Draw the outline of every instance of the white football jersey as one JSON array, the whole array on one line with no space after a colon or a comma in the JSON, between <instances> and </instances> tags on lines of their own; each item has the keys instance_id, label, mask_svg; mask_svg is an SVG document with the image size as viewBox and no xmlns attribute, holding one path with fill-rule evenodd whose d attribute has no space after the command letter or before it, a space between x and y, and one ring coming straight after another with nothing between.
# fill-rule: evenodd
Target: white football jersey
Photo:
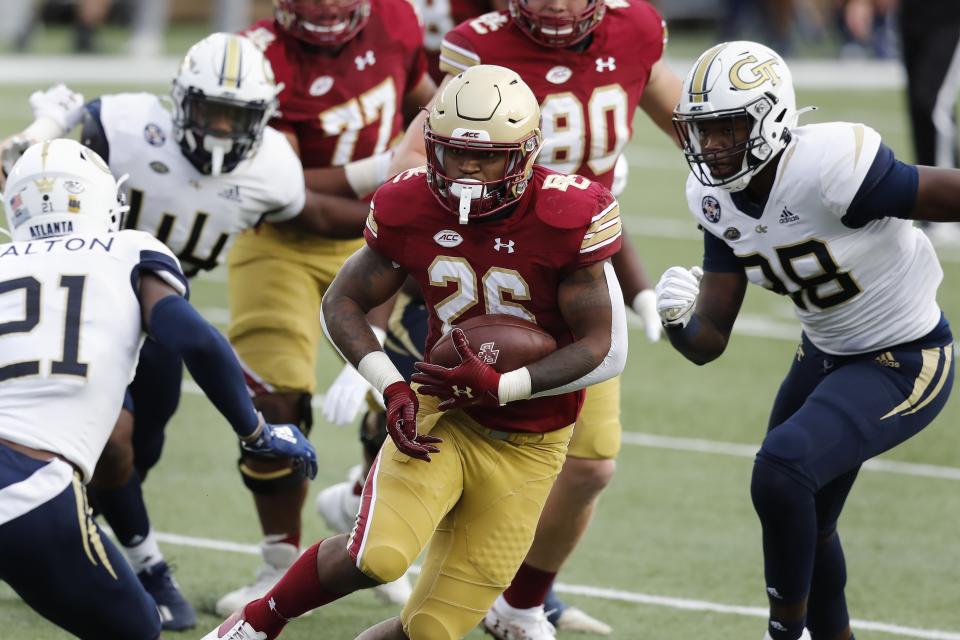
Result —
<instances>
[{"instance_id":1,"label":"white football jersey","mask_svg":"<svg viewBox=\"0 0 960 640\"><path fill-rule=\"evenodd\" d=\"M0 437L29 447L58 453L79 467L88 482L119 414L126 388L133 378L143 338L140 303L134 288L141 268L159 275L183 296L187 282L170 250L148 234L131 230L112 234L80 235L0 245Z\"/></svg>"},{"instance_id":2,"label":"white football jersey","mask_svg":"<svg viewBox=\"0 0 960 640\"><path fill-rule=\"evenodd\" d=\"M122 186L130 205L126 226L151 233L174 251L188 275L217 266L225 255L234 235L263 221L279 222L299 215L306 201L302 164L283 134L269 127L265 128L261 144L253 156L245 160L230 172L215 177L202 174L184 157L172 131L172 117L156 95L141 93L104 95L101 99L100 120L109 145L109 167L117 178L129 173L129 178Z\"/></svg>"},{"instance_id":3,"label":"white football jersey","mask_svg":"<svg viewBox=\"0 0 960 640\"><path fill-rule=\"evenodd\" d=\"M935 295L943 274L935 252L925 235L908 220L890 217L872 221L858 229L849 228L841 222L876 156L881 142L879 134L865 125L839 122L809 125L791 130L794 137L783 153L769 198L759 220L738 209L728 191L701 185L691 173L686 188L689 209L703 228L727 244L742 263L750 281L793 298L797 315L809 339L824 352L840 355L864 353L921 338L935 327L941 315Z\"/></svg>"}]
</instances>

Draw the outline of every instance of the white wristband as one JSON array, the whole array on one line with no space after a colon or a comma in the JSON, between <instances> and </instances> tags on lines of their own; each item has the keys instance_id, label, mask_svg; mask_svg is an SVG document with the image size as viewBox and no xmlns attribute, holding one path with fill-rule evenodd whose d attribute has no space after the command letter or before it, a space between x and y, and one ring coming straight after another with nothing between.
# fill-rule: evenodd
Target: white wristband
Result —
<instances>
[{"instance_id":1,"label":"white wristband","mask_svg":"<svg viewBox=\"0 0 960 640\"><path fill-rule=\"evenodd\" d=\"M532 383L530 374L526 366L521 368L502 374L499 381L498 392L498 397L501 405L518 400L522 400L530 398L532 390Z\"/></svg>"},{"instance_id":2,"label":"white wristband","mask_svg":"<svg viewBox=\"0 0 960 640\"><path fill-rule=\"evenodd\" d=\"M45 116L41 116L23 130L22 135L33 142L40 142L54 139L62 137L67 133L51 118Z\"/></svg>"},{"instance_id":3,"label":"white wristband","mask_svg":"<svg viewBox=\"0 0 960 640\"><path fill-rule=\"evenodd\" d=\"M396 382L401 382L405 380L384 351L378 350L369 353L362 358L357 367L358 372L382 395L385 388Z\"/></svg>"},{"instance_id":4,"label":"white wristband","mask_svg":"<svg viewBox=\"0 0 960 640\"><path fill-rule=\"evenodd\" d=\"M376 190L387 178L392 156L392 152L386 152L348 163L344 167L346 179L357 196L362 198Z\"/></svg>"}]
</instances>

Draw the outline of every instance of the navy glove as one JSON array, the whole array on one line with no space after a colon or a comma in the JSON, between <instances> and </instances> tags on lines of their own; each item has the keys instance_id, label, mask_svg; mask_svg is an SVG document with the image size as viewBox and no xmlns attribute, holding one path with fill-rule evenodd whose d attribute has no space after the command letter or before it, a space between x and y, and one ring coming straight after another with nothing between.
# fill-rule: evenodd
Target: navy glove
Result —
<instances>
[{"instance_id":1,"label":"navy glove","mask_svg":"<svg viewBox=\"0 0 960 640\"><path fill-rule=\"evenodd\" d=\"M244 451L270 457L291 459L303 472L306 477L311 480L316 477L318 467L315 449L298 428L290 424L273 425L262 421L261 416L261 427L249 439L241 439L240 445Z\"/></svg>"}]
</instances>

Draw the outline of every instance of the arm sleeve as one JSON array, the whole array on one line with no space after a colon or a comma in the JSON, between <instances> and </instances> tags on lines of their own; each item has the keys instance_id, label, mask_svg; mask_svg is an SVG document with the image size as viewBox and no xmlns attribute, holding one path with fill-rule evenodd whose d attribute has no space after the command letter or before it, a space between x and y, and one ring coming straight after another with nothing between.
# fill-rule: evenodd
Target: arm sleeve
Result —
<instances>
[{"instance_id":1,"label":"arm sleeve","mask_svg":"<svg viewBox=\"0 0 960 640\"><path fill-rule=\"evenodd\" d=\"M704 271L713 272L721 272L742 273L744 269L730 246L704 229L704 248L703 267Z\"/></svg>"},{"instance_id":2,"label":"arm sleeve","mask_svg":"<svg viewBox=\"0 0 960 640\"><path fill-rule=\"evenodd\" d=\"M131 272L131 285L135 293L139 296L139 280L141 272L146 271L152 273L166 282L182 297L189 298L189 283L178 262L172 255L160 250L144 249L140 251L138 263L134 266Z\"/></svg>"},{"instance_id":3,"label":"arm sleeve","mask_svg":"<svg viewBox=\"0 0 960 640\"><path fill-rule=\"evenodd\" d=\"M466 22L458 28L447 33L441 44L439 63L440 70L451 75L456 75L470 67L481 64L480 56L475 52L472 43L459 31L468 27Z\"/></svg>"},{"instance_id":4,"label":"arm sleeve","mask_svg":"<svg viewBox=\"0 0 960 640\"><path fill-rule=\"evenodd\" d=\"M610 349L601 362L597 367L582 377L565 385L551 389L542 390L531 396L533 398L563 394L585 388L612 378L622 372L625 366L628 350L627 322L622 292L612 264L608 262L603 265L608 291L610 298L612 316Z\"/></svg>"},{"instance_id":5,"label":"arm sleeve","mask_svg":"<svg viewBox=\"0 0 960 640\"><path fill-rule=\"evenodd\" d=\"M863 181L841 220L844 225L851 228L860 228L872 221L885 217L910 218L916 201L919 176L917 168L896 159L891 149L882 143Z\"/></svg>"},{"instance_id":6,"label":"arm sleeve","mask_svg":"<svg viewBox=\"0 0 960 640\"><path fill-rule=\"evenodd\" d=\"M214 405L227 420L240 437L252 435L258 426L258 418L249 396L241 369L231 348L224 337L197 312L183 297L169 296L155 303L150 316L150 334L157 343L181 356L194 379Z\"/></svg>"},{"instance_id":7,"label":"arm sleeve","mask_svg":"<svg viewBox=\"0 0 960 640\"><path fill-rule=\"evenodd\" d=\"M82 122L81 139L81 143L94 151L103 158L105 162L109 163L109 144L101 119L101 101L99 98L85 104Z\"/></svg>"}]
</instances>

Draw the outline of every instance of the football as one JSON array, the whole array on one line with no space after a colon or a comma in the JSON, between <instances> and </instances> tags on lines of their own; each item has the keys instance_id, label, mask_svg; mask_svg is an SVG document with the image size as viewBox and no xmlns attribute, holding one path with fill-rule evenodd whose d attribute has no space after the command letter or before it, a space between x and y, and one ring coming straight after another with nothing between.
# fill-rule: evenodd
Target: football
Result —
<instances>
[{"instance_id":1,"label":"football","mask_svg":"<svg viewBox=\"0 0 960 640\"><path fill-rule=\"evenodd\" d=\"M471 346L480 358L492 366L496 371L503 373L519 368L536 361L556 350L557 346L555 339L536 324L512 315L502 314L490 314L474 317L453 326L463 330ZM435 343L428 356L428 362L446 367L455 367L460 363L460 359L454 347L450 333L446 333Z\"/></svg>"}]
</instances>

